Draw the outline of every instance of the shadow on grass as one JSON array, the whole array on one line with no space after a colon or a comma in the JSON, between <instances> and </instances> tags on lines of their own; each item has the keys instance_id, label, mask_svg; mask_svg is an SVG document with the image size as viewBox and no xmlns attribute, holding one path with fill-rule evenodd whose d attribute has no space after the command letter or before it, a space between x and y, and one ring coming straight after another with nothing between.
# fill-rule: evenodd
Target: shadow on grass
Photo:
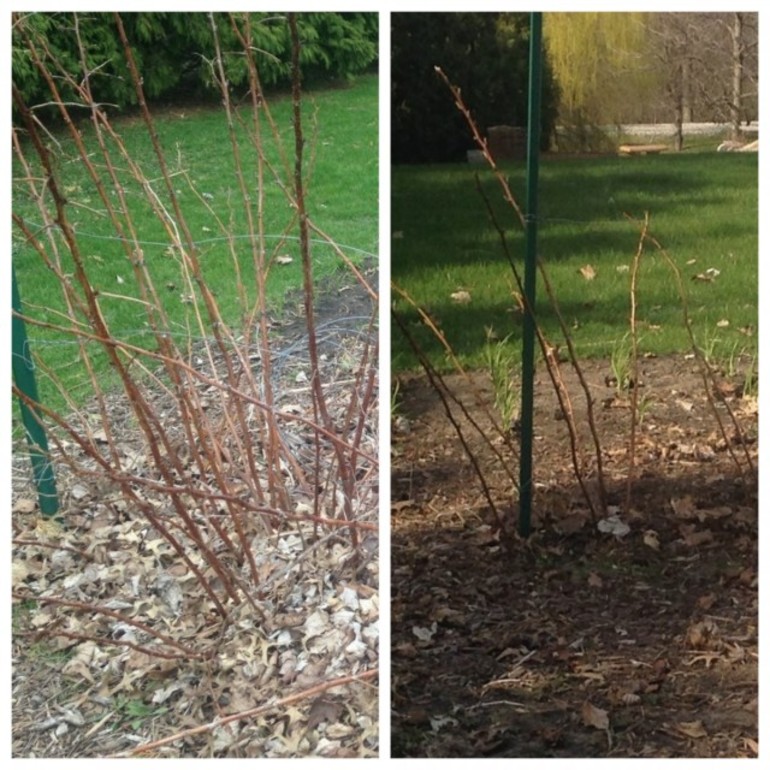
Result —
<instances>
[{"instance_id":1,"label":"shadow on grass","mask_svg":"<svg viewBox=\"0 0 770 770\"><path fill-rule=\"evenodd\" d=\"M756 325L757 225L757 158L702 153L638 158L598 158L543 161L540 191L539 254L545 265L566 322L581 354L609 354L614 344L628 333L630 264L638 246L639 228L623 216L624 211L641 219L648 210L652 218L651 230L683 272L694 321L701 330L726 319L734 330ZM488 328L516 342L521 324L515 297L517 286L483 200L474 187L474 168L455 166L397 167L393 172L393 207L392 278L431 314L461 359L469 366L480 366ZM642 259L638 296L638 320L646 336L647 351L661 354L689 348L673 272L649 244ZM500 226L505 230L510 252L523 274L524 237L518 220L488 169L479 169L481 182ZM443 348L399 299L395 305L426 352L442 369ZM414 367L416 362L399 332L394 330L392 342L394 370ZM562 336L547 302L538 300L537 311L547 336L558 345ZM525 171L522 164L506 168L515 195L523 194ZM709 267L720 272L718 282L692 282ZM461 289L472 297L467 304L454 304L450 296ZM595 271L596 280L585 280L579 272L587 264Z\"/></svg>"},{"instance_id":2,"label":"shadow on grass","mask_svg":"<svg viewBox=\"0 0 770 770\"><path fill-rule=\"evenodd\" d=\"M716 219L732 229L736 237L756 236L756 222L750 209L745 218L730 217L729 210L743 190L752 191L745 205L756 207L756 158L714 154L543 161L541 168L539 199L543 256L552 261L571 256L612 251L625 255L634 253L636 229L625 220L624 212L643 219L645 210L673 236L678 230L695 231L718 224L707 216L714 209L728 208L727 214ZM472 262L476 259L468 245L487 245L491 260L501 253L483 202L475 189L474 175L477 171L501 225L513 235L513 247L520 255L522 241L518 219L501 197L498 184L487 169L453 165L439 166L396 167L392 179L392 218L394 230L403 233L403 240L393 241L392 277L404 280L412 273ZM523 165L503 168L521 207L525 200L525 171Z\"/></svg>"}]
</instances>

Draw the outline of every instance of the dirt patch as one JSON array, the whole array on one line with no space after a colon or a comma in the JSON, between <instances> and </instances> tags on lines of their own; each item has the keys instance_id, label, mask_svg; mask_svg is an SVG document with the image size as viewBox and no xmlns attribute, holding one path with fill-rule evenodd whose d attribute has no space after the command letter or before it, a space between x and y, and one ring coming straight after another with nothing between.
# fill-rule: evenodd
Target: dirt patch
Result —
<instances>
[{"instance_id":1,"label":"dirt patch","mask_svg":"<svg viewBox=\"0 0 770 770\"><path fill-rule=\"evenodd\" d=\"M630 455L628 393L613 387L607 362L586 362L583 368L593 396L611 514L629 528L600 533L574 480L567 430L545 372L536 383L534 531L528 541L500 537L474 473L434 391L421 376L401 380L392 455L392 747L397 757L756 757L757 745L757 479L748 462L756 466L756 399L740 395L745 382L721 380L715 406L728 427L726 439L719 430L695 362L682 356L645 360L638 390L646 406L637 436L630 510L625 506ZM486 447L461 421L509 530L515 531L515 495L511 479L494 454L500 451L516 474L515 444ZM485 430L490 425L476 399L494 400L487 377L474 373L468 379L452 375L447 381ZM581 454L589 482L595 492L596 464L589 451ZM741 446L727 413L728 405L737 417L745 440Z\"/></svg>"},{"instance_id":2,"label":"dirt patch","mask_svg":"<svg viewBox=\"0 0 770 770\"><path fill-rule=\"evenodd\" d=\"M13 507L14 621L12 655L12 752L15 757L98 757L127 754L140 745L175 736L179 737L148 752L155 757L207 757L376 756L378 742L376 670L378 651L378 553L376 527L378 491L376 469L362 462L357 514L366 527L356 550L345 529L326 531L296 519L267 533L249 520L242 524L261 578L253 592L257 603L233 603L225 620L217 616L185 564L116 487L103 478L71 475L63 465L57 469L63 525L38 517L25 453L14 454ZM321 374L331 413L343 409L355 372L350 369L376 342L376 303L357 282L338 278L320 285L316 305ZM278 408L312 416L304 313L291 297L284 312L273 325L274 381ZM153 468L124 396L112 393L106 401L124 464L131 472L152 478ZM219 526L223 540L209 539L211 521L190 500L190 513L233 575L249 586L250 570L222 546L225 537L239 543L225 516ZM282 437L309 479L319 463L301 423L285 422ZM179 426L176 402L161 391L147 394L171 436ZM213 378L225 368L194 348L188 363ZM367 456L377 457L376 414L374 410L359 447ZM151 484L141 490L161 510L168 505L160 493L154 501ZM174 516L163 519L180 540L186 532L174 530ZM186 544L195 564L201 554L192 542ZM123 622L111 612L145 623L145 627ZM217 399L212 396L211 419L218 420ZM371 265L364 269L376 287L376 271ZM262 706L269 707L241 719L232 718ZM350 679L329 690L323 683ZM48 598L63 599L70 604L47 604Z\"/></svg>"}]
</instances>

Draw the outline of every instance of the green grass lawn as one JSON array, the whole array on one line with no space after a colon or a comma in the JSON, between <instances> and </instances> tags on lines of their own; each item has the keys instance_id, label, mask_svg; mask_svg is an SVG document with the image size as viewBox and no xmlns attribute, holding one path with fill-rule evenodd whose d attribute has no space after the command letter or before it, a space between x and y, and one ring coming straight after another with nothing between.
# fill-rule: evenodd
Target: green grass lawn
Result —
<instances>
[{"instance_id":1,"label":"green grass lawn","mask_svg":"<svg viewBox=\"0 0 770 770\"><path fill-rule=\"evenodd\" d=\"M651 218L650 230L684 273L693 328L699 343L714 356L723 357L756 350L758 290L758 197L757 154L708 153L570 159L546 158L541 163L539 210L539 250L580 356L609 356L629 330L629 269L639 241L639 229L625 218L626 213L641 220L647 211ZM519 349L521 319L514 297L515 283L484 204L474 185L474 168L466 165L395 167L392 171L392 278L435 318L465 365L483 366L487 329ZM667 354L689 348L673 273L660 253L650 247L643 254L639 278L637 319L642 352ZM524 239L516 217L503 201L497 181L485 167L479 171L482 183L506 232L512 254L523 271ZM441 369L451 368L439 344L403 300L394 301L412 333ZM392 346L393 372L415 368L417 361L394 323ZM538 278L537 316L552 341L559 342L558 325ZM525 176L524 163L504 169L521 206L524 202ZM454 303L450 295L461 290L471 294L469 303ZM711 269L720 271L711 282L693 278ZM591 265L596 276L590 281L583 277L579 269Z\"/></svg>"},{"instance_id":2,"label":"green grass lawn","mask_svg":"<svg viewBox=\"0 0 770 770\"><path fill-rule=\"evenodd\" d=\"M234 163L222 108L179 106L156 111L155 118L160 139L186 220L199 249L205 280L216 296L226 321L236 327L255 301L256 289L244 207L234 172ZM357 262L378 251L378 79L373 74L358 78L351 86L306 93L304 107L306 146L307 206L312 219ZM102 294L102 310L116 337L150 345L142 306L131 300L139 295L131 268L95 189L69 139L62 132L57 138L61 145L57 152L62 185L92 285ZM190 297L162 224L151 211L143 191L126 170L120 175L149 270L171 320L172 332L186 337L192 317ZM273 264L268 281L269 299L277 313L288 291L302 284L296 222L286 238L282 238L294 215L276 181L268 173L265 186L265 228L268 253L294 258L289 264ZM35 251L14 231L14 259L25 314L45 321L60 322L57 312L63 310L61 288ZM28 325L28 331L36 353L46 365L61 374L72 393L87 387L73 338ZM114 126L160 197L164 197L163 184L144 124L138 117L115 117ZM13 209L36 231L42 219L22 178L20 164L14 159ZM290 97L276 96L269 105L283 138L293 174L293 135ZM331 274L340 268L340 259L329 246L316 241L312 254L317 278ZM235 255L247 296L246 308L240 305L235 287L235 265L227 241L228 232L236 241ZM243 163L251 188L257 192L255 150L243 141ZM95 161L104 173L91 128L84 124L82 133ZM278 159L275 143L265 138L268 157ZM54 397L46 381L40 382L43 399ZM103 355L96 353L97 366L107 365ZM115 164L126 166L115 154ZM249 124L250 111L242 115Z\"/></svg>"}]
</instances>

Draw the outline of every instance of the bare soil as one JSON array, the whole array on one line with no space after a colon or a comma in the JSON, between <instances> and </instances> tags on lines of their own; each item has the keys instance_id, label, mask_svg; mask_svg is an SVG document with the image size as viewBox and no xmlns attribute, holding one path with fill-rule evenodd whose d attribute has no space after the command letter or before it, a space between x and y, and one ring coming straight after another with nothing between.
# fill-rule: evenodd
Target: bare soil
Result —
<instances>
[{"instance_id":1,"label":"bare soil","mask_svg":"<svg viewBox=\"0 0 770 770\"><path fill-rule=\"evenodd\" d=\"M757 698L757 559L756 400L746 393L741 378L721 377L712 401L727 430L720 431L695 361L679 356L644 361L637 394L645 412L637 432L631 472L629 392L612 386L608 362L587 360L582 365L594 402L609 508L595 522L576 482L565 423L546 373L541 371L536 382L533 528L526 541L516 535L516 493L505 466L517 477L516 441L498 439L494 449L506 458L502 464L462 417L458 418L506 525L502 533L438 396L423 376L401 377L392 449L392 748L395 757L751 757L758 753ZM478 400L494 401L486 375L448 376L447 384L486 432L491 424ZM589 434L581 427L581 462L590 493L598 500L597 470ZM570 372L568 382L579 425L586 425L575 380ZM736 417L741 437L729 417L728 406Z\"/></svg>"}]
</instances>

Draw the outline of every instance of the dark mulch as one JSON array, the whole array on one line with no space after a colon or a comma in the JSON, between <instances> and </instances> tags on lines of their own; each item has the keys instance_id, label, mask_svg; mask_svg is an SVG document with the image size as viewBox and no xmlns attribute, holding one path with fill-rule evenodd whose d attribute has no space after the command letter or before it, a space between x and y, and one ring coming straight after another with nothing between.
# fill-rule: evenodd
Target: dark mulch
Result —
<instances>
[{"instance_id":1,"label":"dark mulch","mask_svg":"<svg viewBox=\"0 0 770 770\"><path fill-rule=\"evenodd\" d=\"M515 536L514 494L509 477L476 437L471 439L496 503L507 517L508 537L500 536L470 465L435 393L421 376L402 379L392 458L392 748L396 757L755 757L758 750L757 701L757 482L721 400L716 407L728 427L727 443L719 431L694 362L681 356L645 361L640 393L645 392L647 408L636 442L634 481L627 511L629 411L626 396L606 384L607 362L586 362L585 370L595 401L610 506L631 530L623 537L597 531L574 479L567 433L545 373L536 388L535 441L535 484L533 535L525 542ZM724 381L724 394L744 433L746 450L756 467L756 401ZM468 379L452 376L447 381L484 426L488 426L473 393L492 399L489 385L481 374ZM512 448L497 443L516 471Z\"/></svg>"}]
</instances>

